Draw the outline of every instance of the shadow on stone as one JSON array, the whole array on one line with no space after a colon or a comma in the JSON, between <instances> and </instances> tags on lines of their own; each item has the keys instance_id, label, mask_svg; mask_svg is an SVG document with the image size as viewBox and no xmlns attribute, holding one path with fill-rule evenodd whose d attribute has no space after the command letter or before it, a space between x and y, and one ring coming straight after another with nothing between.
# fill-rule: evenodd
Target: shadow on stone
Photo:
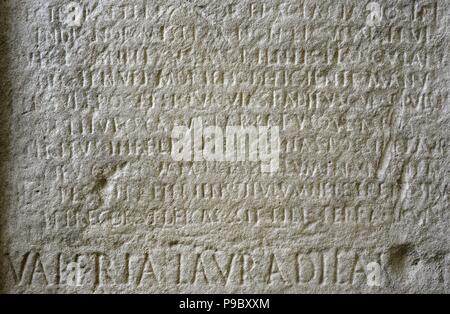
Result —
<instances>
[{"instance_id":1,"label":"shadow on stone","mask_svg":"<svg viewBox=\"0 0 450 314\"><path fill-rule=\"evenodd\" d=\"M5 261L6 240L4 235L7 223L7 212L9 209L9 200L8 193L10 181L9 180L10 149L11 145L10 140L10 119L12 96L12 88L9 74L11 61L11 56L9 52L9 42L8 38L10 29L10 11L11 13L10 1L0 1L0 92L0 255L0 293L5 293L5 281L4 277L8 266Z\"/></svg>"}]
</instances>

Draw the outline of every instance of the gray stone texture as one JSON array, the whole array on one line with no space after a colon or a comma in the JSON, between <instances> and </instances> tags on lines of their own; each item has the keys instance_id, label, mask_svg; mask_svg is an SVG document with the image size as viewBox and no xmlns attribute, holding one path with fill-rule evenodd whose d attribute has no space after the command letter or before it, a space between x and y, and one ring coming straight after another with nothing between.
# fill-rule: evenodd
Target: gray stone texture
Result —
<instances>
[{"instance_id":1,"label":"gray stone texture","mask_svg":"<svg viewBox=\"0 0 450 314\"><path fill-rule=\"evenodd\" d=\"M0 196L0 292L9 293L340 293L345 292L450 293L449 168L449 0L359 1L355 0L205 1L131 1L0 0ZM279 126L279 168L272 173L261 171L261 161L173 161L171 132L176 125L188 125L200 117L205 126Z\"/></svg>"}]
</instances>

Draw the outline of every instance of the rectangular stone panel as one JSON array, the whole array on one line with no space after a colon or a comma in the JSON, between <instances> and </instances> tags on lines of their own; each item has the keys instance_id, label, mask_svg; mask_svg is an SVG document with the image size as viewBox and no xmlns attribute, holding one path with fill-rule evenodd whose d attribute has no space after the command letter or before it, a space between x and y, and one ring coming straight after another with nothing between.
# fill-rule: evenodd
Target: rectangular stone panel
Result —
<instances>
[{"instance_id":1,"label":"rectangular stone panel","mask_svg":"<svg viewBox=\"0 0 450 314\"><path fill-rule=\"evenodd\" d=\"M394 1L320 0L129 0L5 0L0 2L0 291L6 293L332 293L351 292L450 293L449 140L449 2L445 0L398 0Z\"/></svg>"}]
</instances>

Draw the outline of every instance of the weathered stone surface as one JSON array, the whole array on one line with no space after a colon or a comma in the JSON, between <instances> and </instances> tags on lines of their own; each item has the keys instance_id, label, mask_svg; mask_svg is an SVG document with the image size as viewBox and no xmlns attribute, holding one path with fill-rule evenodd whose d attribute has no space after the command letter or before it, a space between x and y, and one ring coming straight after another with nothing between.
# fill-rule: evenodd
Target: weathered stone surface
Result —
<instances>
[{"instance_id":1,"label":"weathered stone surface","mask_svg":"<svg viewBox=\"0 0 450 314\"><path fill-rule=\"evenodd\" d=\"M449 127L448 0L361 1L282 0L278 1L112 1L4 0L0 2L1 59L0 64L1 105L0 120L1 173L0 288L3 293L212 292L401 292L450 292L449 160L448 153ZM238 140L249 138L242 152L231 143L230 132L235 132Z\"/></svg>"}]
</instances>

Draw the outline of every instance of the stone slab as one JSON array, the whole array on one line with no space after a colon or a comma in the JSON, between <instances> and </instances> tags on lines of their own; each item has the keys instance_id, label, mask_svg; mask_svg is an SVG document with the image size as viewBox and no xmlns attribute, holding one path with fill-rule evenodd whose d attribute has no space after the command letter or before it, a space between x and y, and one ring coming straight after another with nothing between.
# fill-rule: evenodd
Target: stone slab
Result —
<instances>
[{"instance_id":1,"label":"stone slab","mask_svg":"<svg viewBox=\"0 0 450 314\"><path fill-rule=\"evenodd\" d=\"M449 1L437 0L359 1L353 0L205 1L201 0L127 1L4 0L0 2L0 178L0 291L7 293L335 293L347 292L450 293L449 144Z\"/></svg>"}]
</instances>

